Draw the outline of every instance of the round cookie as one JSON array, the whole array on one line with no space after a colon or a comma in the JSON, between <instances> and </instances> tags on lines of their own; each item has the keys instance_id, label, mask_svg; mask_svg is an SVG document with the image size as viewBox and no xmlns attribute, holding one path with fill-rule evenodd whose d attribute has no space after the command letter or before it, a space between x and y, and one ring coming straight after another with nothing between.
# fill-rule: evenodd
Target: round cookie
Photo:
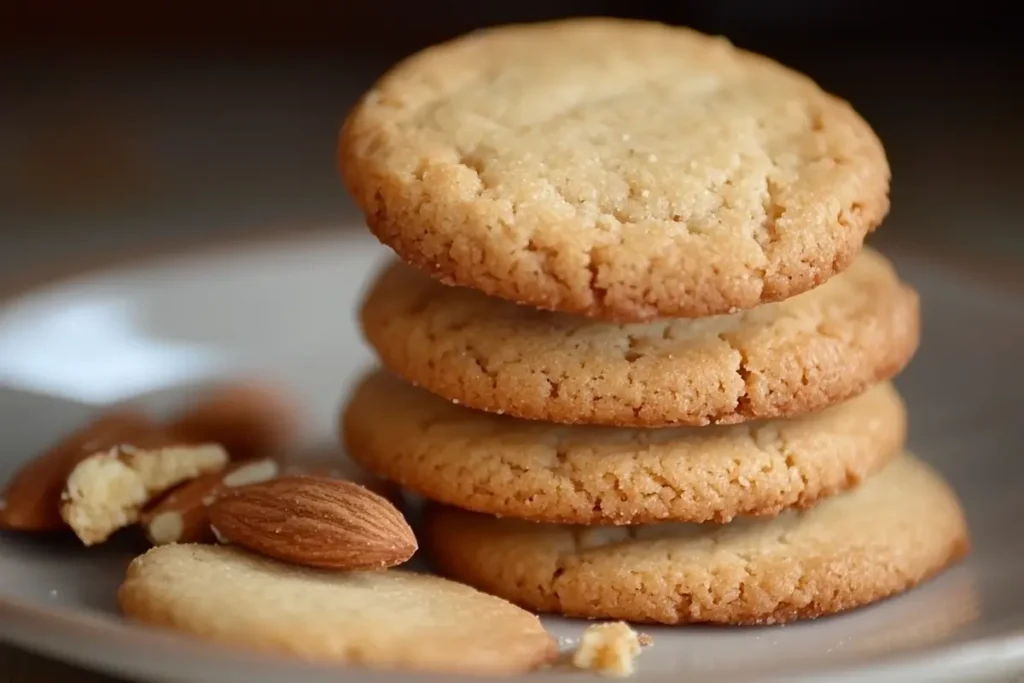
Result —
<instances>
[{"instance_id":1,"label":"round cookie","mask_svg":"<svg viewBox=\"0 0 1024 683\"><path fill-rule=\"evenodd\" d=\"M725 426L668 428L659 430L557 425L488 414L458 406L378 371L359 384L342 417L342 434L350 455L371 471L431 500L479 512L539 521L579 524L635 524L667 520L697 522L726 522L739 515L773 515L789 507L805 507L854 485L883 467L903 450L906 430L906 410L896 390L886 382L851 400L799 418Z\"/></svg>"},{"instance_id":2,"label":"round cookie","mask_svg":"<svg viewBox=\"0 0 1024 683\"><path fill-rule=\"evenodd\" d=\"M693 525L675 522L644 526L595 527L547 525L491 517L434 505L427 511L423 541L441 572L536 611L583 617L672 624L682 623L767 624L820 616L862 606L909 589L965 555L970 548L968 530L956 496L936 473L913 456L902 456L861 486L806 511L791 511L770 519L742 519L726 525Z\"/></svg>"},{"instance_id":3,"label":"round cookie","mask_svg":"<svg viewBox=\"0 0 1024 683\"><path fill-rule=\"evenodd\" d=\"M919 339L919 304L916 292L900 282L889 261L867 248L843 274L798 297L733 314L700 319L669 319L639 324L615 324L517 306L462 288L446 287L398 263L384 271L369 292L362 310L362 329L385 366L414 384L472 408L550 422L626 426L700 425L799 415L839 402L900 371L916 351Z\"/></svg>"},{"instance_id":4,"label":"round cookie","mask_svg":"<svg viewBox=\"0 0 1024 683\"><path fill-rule=\"evenodd\" d=\"M611 19L578 19L483 30L418 53L392 68L361 99L342 127L338 153L342 178L375 235L405 259L447 283L466 286L522 304L622 321L721 314L791 297L843 270L887 212L890 171L883 147L871 128L848 104L824 92L809 79L767 58L739 50L723 39L657 23Z\"/></svg>"},{"instance_id":5,"label":"round cookie","mask_svg":"<svg viewBox=\"0 0 1024 683\"><path fill-rule=\"evenodd\" d=\"M396 570L373 572L340 572L320 571L277 562L229 546L181 544L156 547L132 562L117 597L126 616L157 626L173 628L210 641L290 655L306 659L385 668L467 674L508 674L525 672L557 655L557 644L536 617L500 599L479 592L467 586L431 576Z\"/></svg>"}]
</instances>

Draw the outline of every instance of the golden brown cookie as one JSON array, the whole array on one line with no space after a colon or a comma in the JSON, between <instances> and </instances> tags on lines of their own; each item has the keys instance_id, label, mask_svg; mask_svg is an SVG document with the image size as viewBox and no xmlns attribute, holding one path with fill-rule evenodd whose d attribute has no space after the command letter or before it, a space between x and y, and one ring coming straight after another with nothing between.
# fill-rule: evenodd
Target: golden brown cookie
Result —
<instances>
[{"instance_id":1,"label":"golden brown cookie","mask_svg":"<svg viewBox=\"0 0 1024 683\"><path fill-rule=\"evenodd\" d=\"M738 515L772 515L791 507L805 507L856 484L882 467L903 450L907 417L902 401L890 383L882 384L851 400L799 418L697 428L637 429L557 425L488 414L463 408L379 372L369 376L358 386L343 415L342 433L350 455L373 472L427 498L474 511L546 522L635 524L667 520L696 522L727 521Z\"/></svg>"},{"instance_id":2,"label":"golden brown cookie","mask_svg":"<svg viewBox=\"0 0 1024 683\"><path fill-rule=\"evenodd\" d=\"M422 541L443 573L536 611L579 617L620 619L637 622L682 623L767 624L820 616L862 606L911 588L965 555L969 548L968 528L956 496L938 475L913 456L902 456L861 486L804 511L790 511L770 519L741 519L726 525L661 524L642 526L561 526L506 520L439 506L428 509Z\"/></svg>"},{"instance_id":3,"label":"golden brown cookie","mask_svg":"<svg viewBox=\"0 0 1024 683\"><path fill-rule=\"evenodd\" d=\"M918 294L900 282L890 263L875 251L865 250L845 272L818 288L788 300L729 315L700 319L676 319L637 324L614 324L516 306L464 288L448 288L407 267L394 264L373 285L361 312L365 335L387 368L429 391L472 408L553 422L630 426L699 425L799 415L839 402L900 371L916 351L919 339Z\"/></svg>"},{"instance_id":4,"label":"golden brown cookie","mask_svg":"<svg viewBox=\"0 0 1024 683\"><path fill-rule=\"evenodd\" d=\"M405 259L445 281L532 306L625 321L720 314L798 295L843 270L887 212L890 171L882 145L867 123L846 103L822 91L813 81L764 57L733 48L726 40L656 23L610 19L577 19L483 30L418 53L394 67L367 92L348 117L340 136L339 163L345 183L375 235Z\"/></svg>"},{"instance_id":5,"label":"golden brown cookie","mask_svg":"<svg viewBox=\"0 0 1024 683\"><path fill-rule=\"evenodd\" d=\"M230 546L175 544L156 547L132 562L117 597L124 614L141 622L186 632L207 641L316 660L381 668L468 674L510 674L524 672L555 657L558 646L535 616L497 598L440 578L397 570L360 572L322 571L280 563Z\"/></svg>"}]
</instances>

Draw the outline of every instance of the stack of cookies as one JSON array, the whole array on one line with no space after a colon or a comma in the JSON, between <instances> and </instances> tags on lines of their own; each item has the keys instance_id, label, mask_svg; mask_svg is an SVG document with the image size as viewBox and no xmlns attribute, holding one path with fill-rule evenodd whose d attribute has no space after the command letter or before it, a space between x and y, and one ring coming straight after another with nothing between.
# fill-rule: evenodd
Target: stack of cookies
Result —
<instances>
[{"instance_id":1,"label":"stack of cookies","mask_svg":"<svg viewBox=\"0 0 1024 683\"><path fill-rule=\"evenodd\" d=\"M781 65L690 30L643 22L586 19L492 29L426 50L393 68L361 100L343 127L339 150L343 178L375 235L401 257L373 282L362 311L363 331L385 367L363 379L344 411L342 429L351 455L370 470L428 499L422 539L438 571L542 613L646 622L770 623L825 614L863 605L907 589L964 556L970 543L960 505L947 485L921 461L904 452L907 410L890 380L908 363L919 345L918 297L882 255L862 245L888 212L889 167L879 139L851 107Z\"/></svg>"}]
</instances>

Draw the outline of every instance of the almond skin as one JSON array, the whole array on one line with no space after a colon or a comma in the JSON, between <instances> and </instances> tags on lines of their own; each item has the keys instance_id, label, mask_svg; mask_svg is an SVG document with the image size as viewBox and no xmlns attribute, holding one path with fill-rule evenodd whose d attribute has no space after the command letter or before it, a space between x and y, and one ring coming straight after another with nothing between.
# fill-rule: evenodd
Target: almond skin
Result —
<instances>
[{"instance_id":1,"label":"almond skin","mask_svg":"<svg viewBox=\"0 0 1024 683\"><path fill-rule=\"evenodd\" d=\"M209 506L210 525L219 538L246 549L281 561L321 568L348 570L382 569L400 564L408 560L417 550L417 541L405 518L389 501L364 487L348 481L308 476L292 476L236 488L224 493Z\"/></svg>"},{"instance_id":2,"label":"almond skin","mask_svg":"<svg viewBox=\"0 0 1024 683\"><path fill-rule=\"evenodd\" d=\"M292 397L274 386L252 382L227 385L214 389L169 424L168 429L188 441L220 443L234 461L281 457L295 446L302 426L301 412Z\"/></svg>"},{"instance_id":3,"label":"almond skin","mask_svg":"<svg viewBox=\"0 0 1024 683\"><path fill-rule=\"evenodd\" d=\"M231 463L223 470L205 475L181 485L153 506L143 511L140 521L148 539L155 545L170 543L197 543L214 542L215 538L209 524L208 507L225 490L268 480L278 476L279 465L272 458L258 460L250 460Z\"/></svg>"},{"instance_id":4,"label":"almond skin","mask_svg":"<svg viewBox=\"0 0 1024 683\"><path fill-rule=\"evenodd\" d=\"M128 409L121 409L102 416L68 436L49 450L24 464L7 483L2 494L3 504L0 508L0 528L25 531L48 531L66 528L60 512L61 495L69 475L78 464L94 454L106 451L120 444L145 442L158 432L158 427L143 413Z\"/></svg>"}]
</instances>

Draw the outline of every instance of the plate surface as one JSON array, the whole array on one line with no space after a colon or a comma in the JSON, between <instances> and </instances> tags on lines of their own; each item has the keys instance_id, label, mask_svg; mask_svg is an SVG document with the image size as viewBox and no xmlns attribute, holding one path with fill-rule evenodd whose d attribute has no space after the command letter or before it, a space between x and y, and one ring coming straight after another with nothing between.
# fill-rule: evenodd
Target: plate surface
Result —
<instances>
[{"instance_id":1,"label":"plate surface","mask_svg":"<svg viewBox=\"0 0 1024 683\"><path fill-rule=\"evenodd\" d=\"M1024 336L1024 308L1018 293L1000 293L919 259L896 259L904 277L920 289L924 303L924 346L898 382L911 407L911 448L946 474L965 502L976 545L971 559L905 596L841 616L778 628L650 628L656 644L641 657L636 681L808 679L849 680L1013 680L1012 672L1024 672L1024 495L1024 424L1017 413L1024 397L1024 375L1018 360ZM0 420L5 446L0 457L0 477L108 404L138 399L158 411L168 410L197 387L223 377L254 374L288 383L300 395L310 413L309 444L331 443L337 410L353 378L374 361L355 327L355 308L366 282L387 253L368 238L342 236L336 232L109 271L63 282L8 303L0 312ZM419 680L423 678L332 669L226 649L125 623L114 610L114 593L127 563L141 547L130 537L87 551L68 538L42 539L0 534L0 639L81 664L147 680L276 683L363 680ZM558 636L575 637L586 624L553 619L547 622ZM564 672L531 675L530 680L565 680Z\"/></svg>"}]
</instances>

